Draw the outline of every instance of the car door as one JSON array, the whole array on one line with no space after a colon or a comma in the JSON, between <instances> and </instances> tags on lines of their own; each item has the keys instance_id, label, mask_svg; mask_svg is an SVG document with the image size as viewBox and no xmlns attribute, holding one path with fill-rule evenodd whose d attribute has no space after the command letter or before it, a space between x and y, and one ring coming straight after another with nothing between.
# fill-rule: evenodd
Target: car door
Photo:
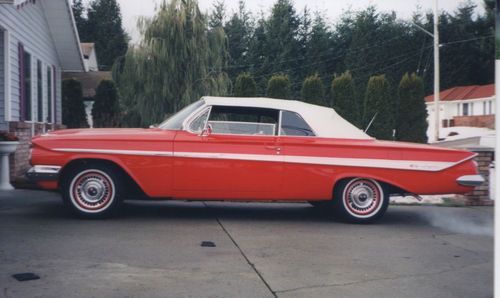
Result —
<instances>
[{"instance_id":1,"label":"car door","mask_svg":"<svg viewBox=\"0 0 500 298\"><path fill-rule=\"evenodd\" d=\"M174 144L174 189L179 196L191 196L199 198L224 198L245 199L274 198L282 186L283 166L281 154L281 149L277 134L279 111L270 109L263 109L244 107L214 106L209 108L188 124L188 128L177 133Z\"/></svg>"},{"instance_id":2,"label":"car door","mask_svg":"<svg viewBox=\"0 0 500 298\"><path fill-rule=\"evenodd\" d=\"M315 132L311 128L299 114L289 111L282 111L281 117L280 138L280 142L284 159L283 193L283 197L290 200L305 200L326 199L331 198L332 192L332 186L333 168L330 166L322 165L317 157L327 155L331 147L326 145L324 140L315 136Z\"/></svg>"}]
</instances>

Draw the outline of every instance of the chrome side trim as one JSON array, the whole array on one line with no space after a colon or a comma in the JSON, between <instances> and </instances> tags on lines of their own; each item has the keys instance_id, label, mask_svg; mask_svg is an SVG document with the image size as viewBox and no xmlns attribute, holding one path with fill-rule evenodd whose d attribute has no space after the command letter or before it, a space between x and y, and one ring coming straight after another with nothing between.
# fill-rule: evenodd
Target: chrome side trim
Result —
<instances>
[{"instance_id":1,"label":"chrome side trim","mask_svg":"<svg viewBox=\"0 0 500 298\"><path fill-rule=\"evenodd\" d=\"M151 151L141 150L121 150L99 149L60 148L55 148L54 151L82 153L112 154L131 155L187 158L222 159L243 160L269 162L279 162L303 164L331 165L336 166L366 167L371 168L380 168L436 172L441 171L461 163L472 158L472 156L457 162L423 161L407 160L378 159L356 158L322 157L287 155L265 154L252 154L230 153L192 152Z\"/></svg>"},{"instance_id":2,"label":"chrome side trim","mask_svg":"<svg viewBox=\"0 0 500 298\"><path fill-rule=\"evenodd\" d=\"M170 157L173 156L173 152L167 151L160 151L138 150L125 150L103 149L94 149L72 148L55 148L54 151L66 152L85 153L111 154L130 155L153 156L166 156Z\"/></svg>"},{"instance_id":3,"label":"chrome side trim","mask_svg":"<svg viewBox=\"0 0 500 298\"><path fill-rule=\"evenodd\" d=\"M465 175L460 177L456 180L459 185L468 186L478 186L482 185L485 181L485 179L480 175Z\"/></svg>"},{"instance_id":4,"label":"chrome side trim","mask_svg":"<svg viewBox=\"0 0 500 298\"><path fill-rule=\"evenodd\" d=\"M59 173L61 169L61 166L45 165L35 165L30 169L26 172L26 176L29 180L36 181L45 180L43 181L52 180L57 180L59 176Z\"/></svg>"},{"instance_id":5,"label":"chrome side trim","mask_svg":"<svg viewBox=\"0 0 500 298\"><path fill-rule=\"evenodd\" d=\"M47 173L58 174L61 169L61 166L45 165L35 165L29 170L31 171L39 173Z\"/></svg>"}]
</instances>

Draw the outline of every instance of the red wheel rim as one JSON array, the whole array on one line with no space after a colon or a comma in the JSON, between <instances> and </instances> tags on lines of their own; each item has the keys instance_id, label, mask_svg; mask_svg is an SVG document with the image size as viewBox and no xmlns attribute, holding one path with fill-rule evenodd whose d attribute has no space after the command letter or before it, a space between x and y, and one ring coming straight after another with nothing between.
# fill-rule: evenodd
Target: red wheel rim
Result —
<instances>
[{"instance_id":1,"label":"red wheel rim","mask_svg":"<svg viewBox=\"0 0 500 298\"><path fill-rule=\"evenodd\" d=\"M96 170L89 170L82 172L74 178L70 186L71 198L76 204L77 208L83 211L90 212L95 211L93 212L101 211L109 206L115 195L114 185L110 177L102 171Z\"/></svg>"},{"instance_id":2,"label":"red wheel rim","mask_svg":"<svg viewBox=\"0 0 500 298\"><path fill-rule=\"evenodd\" d=\"M350 213L355 216L362 217L368 217L377 212L380 208L383 197L382 191L379 184L371 180L365 179L357 179L351 181L345 188L343 196L344 204Z\"/></svg>"}]
</instances>

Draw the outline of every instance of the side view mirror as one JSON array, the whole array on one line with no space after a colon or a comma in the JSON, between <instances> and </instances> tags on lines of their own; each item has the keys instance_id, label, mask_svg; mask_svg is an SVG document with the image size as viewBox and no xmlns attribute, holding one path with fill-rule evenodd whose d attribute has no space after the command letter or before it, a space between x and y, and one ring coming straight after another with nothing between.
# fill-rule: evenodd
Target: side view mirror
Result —
<instances>
[{"instance_id":1,"label":"side view mirror","mask_svg":"<svg viewBox=\"0 0 500 298\"><path fill-rule=\"evenodd\" d=\"M201 134L200 134L202 137L206 137L210 135L212 132L212 127L209 123L206 128L202 130Z\"/></svg>"}]
</instances>

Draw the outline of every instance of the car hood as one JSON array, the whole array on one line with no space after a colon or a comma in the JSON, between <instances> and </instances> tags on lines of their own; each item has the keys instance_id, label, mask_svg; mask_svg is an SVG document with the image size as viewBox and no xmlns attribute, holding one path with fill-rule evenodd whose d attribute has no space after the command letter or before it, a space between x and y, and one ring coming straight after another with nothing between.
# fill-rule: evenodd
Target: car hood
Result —
<instances>
[{"instance_id":1,"label":"car hood","mask_svg":"<svg viewBox=\"0 0 500 298\"><path fill-rule=\"evenodd\" d=\"M119 144L126 145L125 143L135 143L147 141L153 141L163 142L173 140L176 132L174 131L163 130L158 128L150 128L146 129L138 128L103 128L101 129L70 129L53 131L40 135L36 136L32 139L32 143L44 147L63 147L72 146L77 144L86 147L90 145L92 146L101 145L105 143L109 145L119 146Z\"/></svg>"}]
</instances>

